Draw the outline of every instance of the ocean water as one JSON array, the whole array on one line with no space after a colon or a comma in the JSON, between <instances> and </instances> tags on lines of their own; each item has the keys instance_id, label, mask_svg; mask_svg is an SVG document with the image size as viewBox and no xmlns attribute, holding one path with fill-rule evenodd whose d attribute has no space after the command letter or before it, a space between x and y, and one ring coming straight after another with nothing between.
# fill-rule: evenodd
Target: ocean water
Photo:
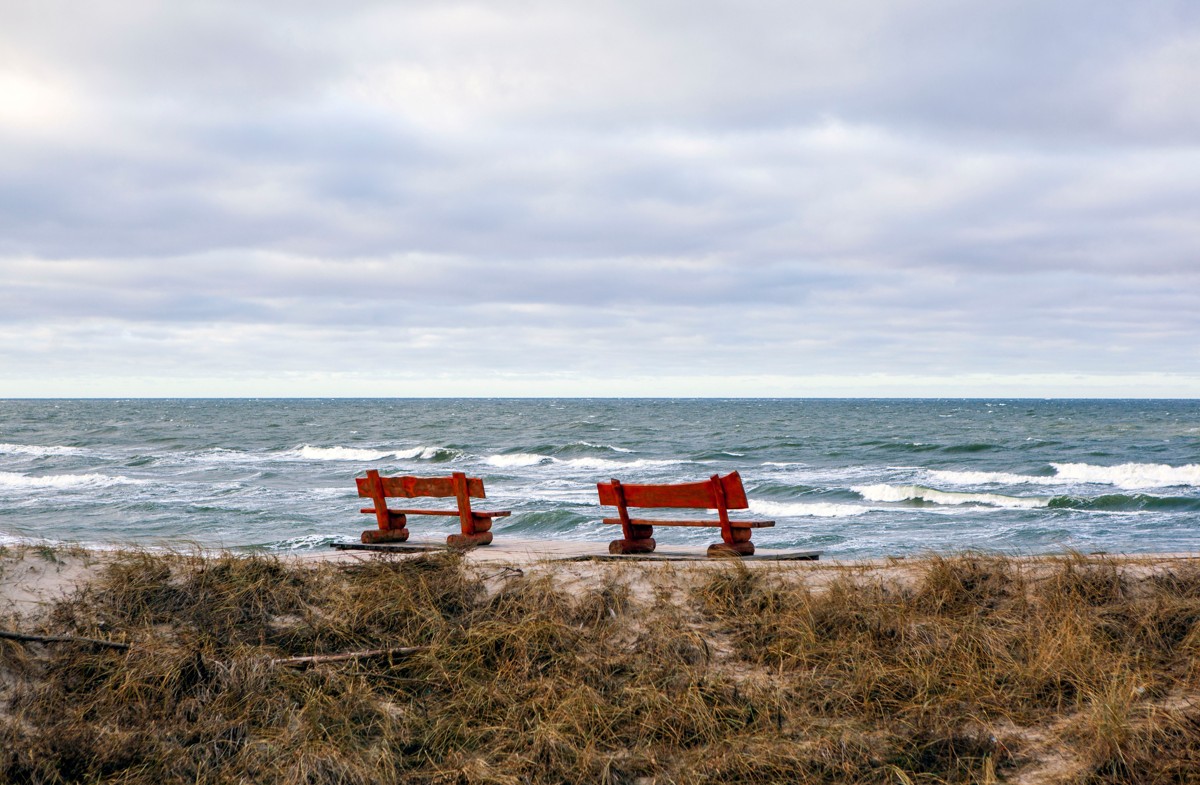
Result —
<instances>
[{"instance_id":1,"label":"ocean water","mask_svg":"<svg viewBox=\"0 0 1200 785\"><path fill-rule=\"evenodd\" d=\"M751 515L776 519L776 528L756 530L753 540L763 547L801 547L842 558L980 549L1007 553L1180 551L1200 548L1200 401L960 400L405 400L12 400L0 401L0 543L35 541L299 550L354 540L374 519L361 513L353 479L372 467L386 474L444 475L458 469L485 479L489 507L514 511L494 526L495 536L607 542L620 531L599 521L613 512L598 505L594 483L614 477L626 482L680 482L739 469L751 500ZM714 542L716 529L659 528L660 543ZM455 519L423 518L410 522L415 537L444 535L456 529Z\"/></svg>"}]
</instances>

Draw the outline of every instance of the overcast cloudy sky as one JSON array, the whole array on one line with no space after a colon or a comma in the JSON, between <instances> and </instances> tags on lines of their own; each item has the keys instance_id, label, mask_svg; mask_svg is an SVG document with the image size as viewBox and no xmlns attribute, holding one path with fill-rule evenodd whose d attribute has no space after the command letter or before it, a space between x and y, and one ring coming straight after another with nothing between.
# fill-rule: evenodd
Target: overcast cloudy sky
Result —
<instances>
[{"instance_id":1,"label":"overcast cloudy sky","mask_svg":"<svg viewBox=\"0 0 1200 785\"><path fill-rule=\"evenodd\" d=\"M1200 4L1193 1L1015 0L988 3L945 0L503 2L37 2L0 3L0 396L271 395L955 395L1200 396Z\"/></svg>"}]
</instances>

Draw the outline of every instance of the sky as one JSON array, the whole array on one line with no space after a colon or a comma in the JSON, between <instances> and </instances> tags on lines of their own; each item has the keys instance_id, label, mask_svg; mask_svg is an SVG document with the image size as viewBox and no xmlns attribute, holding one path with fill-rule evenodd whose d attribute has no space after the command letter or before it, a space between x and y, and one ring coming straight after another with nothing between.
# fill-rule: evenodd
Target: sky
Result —
<instances>
[{"instance_id":1,"label":"sky","mask_svg":"<svg viewBox=\"0 0 1200 785\"><path fill-rule=\"evenodd\" d=\"M72 2L0 3L0 397L269 396L531 396L1200 397L1200 4L1189 0L836 1L490 0L486 2Z\"/></svg>"}]
</instances>

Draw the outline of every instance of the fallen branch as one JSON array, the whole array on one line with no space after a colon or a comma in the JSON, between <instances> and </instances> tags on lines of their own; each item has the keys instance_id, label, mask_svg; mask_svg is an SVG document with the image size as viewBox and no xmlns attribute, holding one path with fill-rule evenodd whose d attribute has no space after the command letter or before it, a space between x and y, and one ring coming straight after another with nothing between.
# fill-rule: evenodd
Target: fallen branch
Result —
<instances>
[{"instance_id":1,"label":"fallen branch","mask_svg":"<svg viewBox=\"0 0 1200 785\"><path fill-rule=\"evenodd\" d=\"M73 636L47 636L4 630L0 630L0 639L6 639L23 642L54 643L67 642L82 643L122 650L130 649L130 644L121 642Z\"/></svg>"},{"instance_id":2,"label":"fallen branch","mask_svg":"<svg viewBox=\"0 0 1200 785\"><path fill-rule=\"evenodd\" d=\"M306 656L276 659L271 661L271 665L277 666L302 668L320 664L389 657L402 657L411 655L429 648L425 646L412 646L386 649L366 650L339 654Z\"/></svg>"},{"instance_id":3,"label":"fallen branch","mask_svg":"<svg viewBox=\"0 0 1200 785\"><path fill-rule=\"evenodd\" d=\"M524 572L521 568L509 566L505 566L498 572L483 577L484 580L500 577L506 578L523 576Z\"/></svg>"}]
</instances>

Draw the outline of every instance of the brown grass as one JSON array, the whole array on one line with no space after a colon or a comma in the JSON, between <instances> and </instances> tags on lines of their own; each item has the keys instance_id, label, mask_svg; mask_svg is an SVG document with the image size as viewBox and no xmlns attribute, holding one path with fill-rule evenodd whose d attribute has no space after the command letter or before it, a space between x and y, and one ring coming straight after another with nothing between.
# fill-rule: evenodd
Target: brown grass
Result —
<instances>
[{"instance_id":1,"label":"brown grass","mask_svg":"<svg viewBox=\"0 0 1200 785\"><path fill-rule=\"evenodd\" d=\"M0 642L0 782L513 783L683 783L706 782L918 783L1023 781L1200 783L1200 571L1193 563L1139 572L1111 560L1079 557L1022 561L977 555L923 560L906 577L854 569L820 584L804 569L748 569L737 564L693 570L619 565L588 586L567 582L552 569L488 577L454 554L312 567L266 558L175 556L127 553L112 560L96 581L56 605L43 620L6 620L48 632L130 641L128 653L72 644L37 646ZM404 646L425 647L412 657L331 664L303 671L271 666L273 658Z\"/></svg>"}]
</instances>

